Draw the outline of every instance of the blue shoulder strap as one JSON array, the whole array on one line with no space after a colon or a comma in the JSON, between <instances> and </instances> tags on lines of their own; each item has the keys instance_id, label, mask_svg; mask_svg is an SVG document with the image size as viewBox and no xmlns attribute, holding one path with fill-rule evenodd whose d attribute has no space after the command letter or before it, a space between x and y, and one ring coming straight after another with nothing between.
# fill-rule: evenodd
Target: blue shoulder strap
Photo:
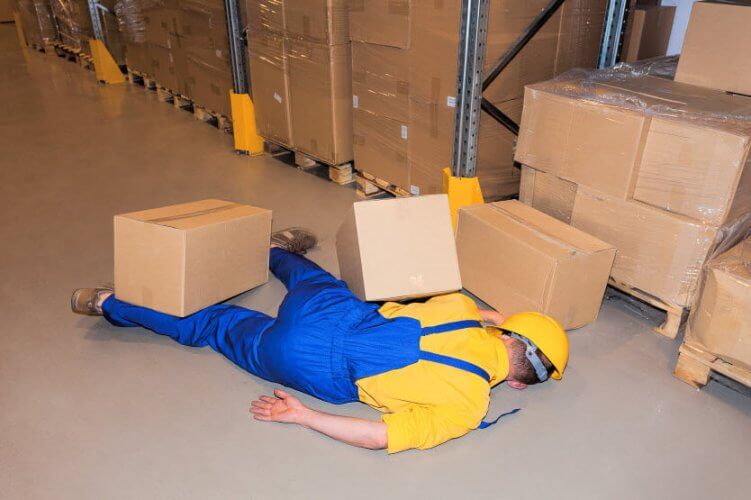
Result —
<instances>
[{"instance_id":1,"label":"blue shoulder strap","mask_svg":"<svg viewBox=\"0 0 751 500\"><path fill-rule=\"evenodd\" d=\"M475 364L458 358L453 357L422 350L420 350L419 359L434 362L472 373L481 377L489 383L491 379L490 375L482 368ZM471 320L463 320L423 328L421 336L443 333L468 328L482 328L482 322ZM485 429L494 425L503 417L514 414L522 410L518 408L500 415L492 421L482 421L476 429Z\"/></svg>"}]
</instances>

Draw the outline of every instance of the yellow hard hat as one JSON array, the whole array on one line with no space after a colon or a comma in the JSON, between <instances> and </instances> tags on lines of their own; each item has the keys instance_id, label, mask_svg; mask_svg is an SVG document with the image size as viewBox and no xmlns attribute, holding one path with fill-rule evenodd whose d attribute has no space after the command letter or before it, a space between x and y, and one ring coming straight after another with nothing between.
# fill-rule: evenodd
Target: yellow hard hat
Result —
<instances>
[{"instance_id":1,"label":"yellow hard hat","mask_svg":"<svg viewBox=\"0 0 751 500\"><path fill-rule=\"evenodd\" d=\"M569 346L567 333L559 323L551 317L537 312L525 312L514 314L507 318L500 328L526 338L533 342L537 347L550 361L555 369L550 376L557 380L561 379L567 364L569 352Z\"/></svg>"}]
</instances>

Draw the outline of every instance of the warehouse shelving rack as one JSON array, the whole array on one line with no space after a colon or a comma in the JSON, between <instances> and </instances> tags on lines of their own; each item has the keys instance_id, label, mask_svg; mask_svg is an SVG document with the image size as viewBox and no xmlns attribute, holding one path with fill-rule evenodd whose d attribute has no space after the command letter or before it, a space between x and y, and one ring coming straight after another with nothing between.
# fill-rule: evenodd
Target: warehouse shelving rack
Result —
<instances>
[{"instance_id":1,"label":"warehouse shelving rack","mask_svg":"<svg viewBox=\"0 0 751 500\"><path fill-rule=\"evenodd\" d=\"M481 110L486 113L517 137L520 125L482 96L482 92L488 88L561 7L566 0L552 0L536 17L483 78L489 4L489 0L464 0L463 4L458 63L457 98L454 138L451 167L444 170L444 187L449 196L454 224L459 207L483 202L480 186L476 174L478 140ZM608 0L598 67L603 68L615 64L619 58L628 17L629 0Z\"/></svg>"}]
</instances>

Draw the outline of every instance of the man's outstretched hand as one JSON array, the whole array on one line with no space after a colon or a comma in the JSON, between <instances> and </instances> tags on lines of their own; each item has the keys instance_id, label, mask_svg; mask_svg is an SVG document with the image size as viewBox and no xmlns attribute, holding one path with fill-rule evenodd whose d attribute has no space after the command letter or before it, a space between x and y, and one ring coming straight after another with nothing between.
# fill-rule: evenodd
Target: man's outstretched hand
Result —
<instances>
[{"instance_id":1,"label":"man's outstretched hand","mask_svg":"<svg viewBox=\"0 0 751 500\"><path fill-rule=\"evenodd\" d=\"M275 397L263 395L257 400L252 401L250 411L256 420L289 423L302 423L302 416L309 409L301 403L299 399L277 388L274 392Z\"/></svg>"},{"instance_id":2,"label":"man's outstretched hand","mask_svg":"<svg viewBox=\"0 0 751 500\"><path fill-rule=\"evenodd\" d=\"M299 399L277 388L274 392L275 397L263 395L257 400L252 401L250 411L256 420L271 422L291 423L301 425L348 444L369 449L382 449L387 447L387 429L384 423L357 418L334 415L310 409L301 403Z\"/></svg>"}]
</instances>

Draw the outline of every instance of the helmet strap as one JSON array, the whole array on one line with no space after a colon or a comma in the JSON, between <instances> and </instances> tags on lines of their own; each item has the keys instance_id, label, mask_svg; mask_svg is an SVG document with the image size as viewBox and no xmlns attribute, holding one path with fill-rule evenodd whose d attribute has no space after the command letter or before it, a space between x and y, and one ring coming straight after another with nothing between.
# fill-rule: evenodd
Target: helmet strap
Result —
<instances>
[{"instance_id":1,"label":"helmet strap","mask_svg":"<svg viewBox=\"0 0 751 500\"><path fill-rule=\"evenodd\" d=\"M526 357L532 365L536 373L539 382L544 382L549 378L549 374L542 361L537 353L538 349L536 345L529 339L525 337L509 331L503 330L505 334L512 338L514 338L524 343L526 347L525 352Z\"/></svg>"}]
</instances>

